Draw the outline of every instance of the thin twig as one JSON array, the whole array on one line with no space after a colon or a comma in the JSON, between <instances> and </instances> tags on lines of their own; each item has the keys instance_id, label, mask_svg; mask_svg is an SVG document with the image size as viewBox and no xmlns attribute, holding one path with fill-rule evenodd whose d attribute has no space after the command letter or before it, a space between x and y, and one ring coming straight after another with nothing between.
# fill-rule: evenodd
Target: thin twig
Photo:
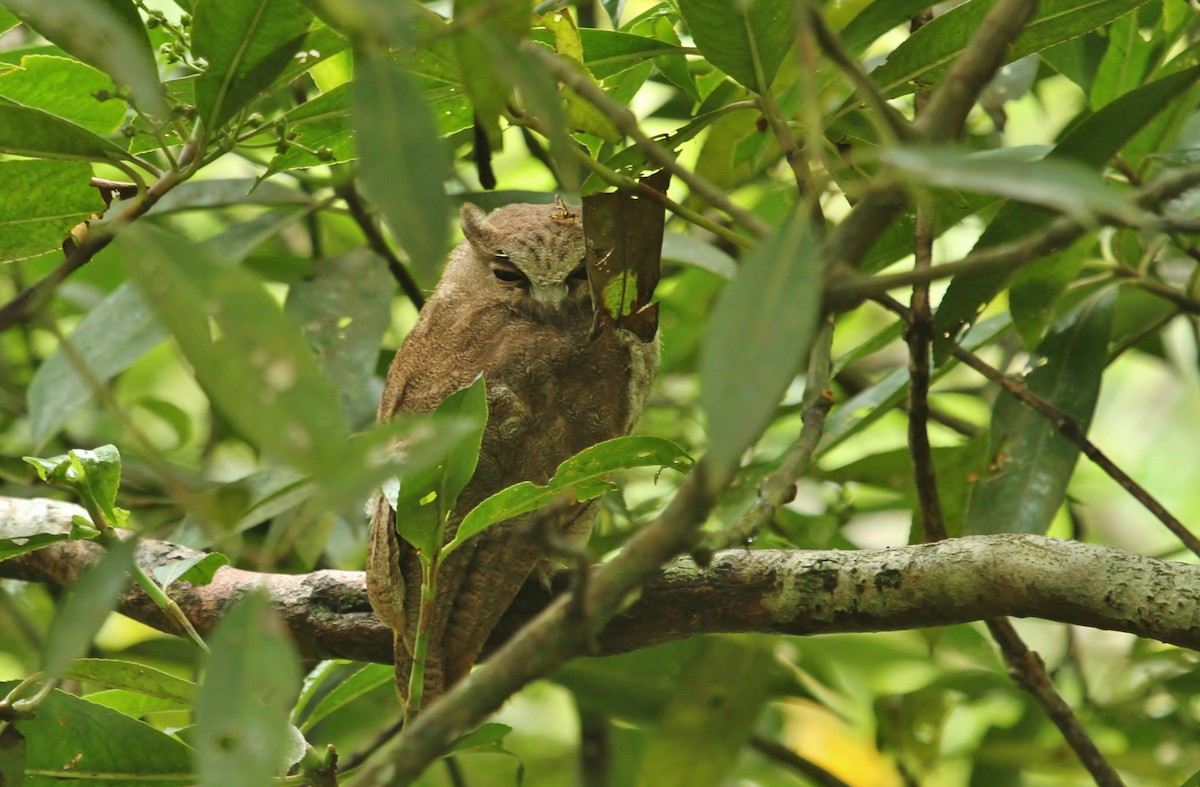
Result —
<instances>
[{"instance_id":1,"label":"thin twig","mask_svg":"<svg viewBox=\"0 0 1200 787\"><path fill-rule=\"evenodd\" d=\"M739 207L730 200L726 193L710 181L678 163L673 155L643 132L636 117L629 109L610 97L586 75L543 47L534 45L525 50L546 68L552 76L565 84L603 113L621 133L629 137L648 158L657 165L670 171L672 175L688 185L695 194L728 215L754 236L764 237L772 233L772 228L751 212Z\"/></svg>"},{"instance_id":2,"label":"thin twig","mask_svg":"<svg viewBox=\"0 0 1200 787\"><path fill-rule=\"evenodd\" d=\"M930 360L933 335L933 320L928 283L918 283L913 286L910 311L912 318L905 325L905 339L909 349L908 440L914 471L914 479L925 542L931 542L946 538L947 534L939 498L937 480L928 433L930 376ZM933 208L926 199L918 207L914 240L915 269L927 269L932 266Z\"/></svg>"},{"instance_id":3,"label":"thin twig","mask_svg":"<svg viewBox=\"0 0 1200 787\"><path fill-rule=\"evenodd\" d=\"M986 620L989 631L1001 649L1010 677L1033 697L1056 726L1099 787L1121 787L1124 783L1105 758L1053 684L1039 655L1028 648L1005 617Z\"/></svg>"},{"instance_id":4,"label":"thin twig","mask_svg":"<svg viewBox=\"0 0 1200 787\"><path fill-rule=\"evenodd\" d=\"M370 247L385 260L391 273L404 291L406 295L418 310L424 305L425 299L417 283L403 263L395 254L390 247L352 182L348 182L336 191L345 202L351 214L363 233Z\"/></svg>"},{"instance_id":5,"label":"thin twig","mask_svg":"<svg viewBox=\"0 0 1200 787\"><path fill-rule=\"evenodd\" d=\"M913 129L910 123L887 101L856 59L846 49L840 37L830 28L819 10L806 3L807 18L818 44L825 54L845 75L868 110L868 114L873 120L880 121L886 137L891 136L890 142L906 141L912 137Z\"/></svg>"},{"instance_id":6,"label":"thin twig","mask_svg":"<svg viewBox=\"0 0 1200 787\"><path fill-rule=\"evenodd\" d=\"M804 776L810 781L820 787L850 787L847 783L815 763L783 745L764 736L756 735L750 741L751 746L761 754L777 763L784 765L796 771Z\"/></svg>"}]
</instances>

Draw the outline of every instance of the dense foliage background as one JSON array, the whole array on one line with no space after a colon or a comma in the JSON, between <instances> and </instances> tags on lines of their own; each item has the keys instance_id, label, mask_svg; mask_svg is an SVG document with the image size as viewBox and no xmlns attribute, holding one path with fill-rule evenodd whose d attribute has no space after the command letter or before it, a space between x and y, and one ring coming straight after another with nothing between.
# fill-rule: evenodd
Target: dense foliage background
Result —
<instances>
[{"instance_id":1,"label":"dense foliage background","mask_svg":"<svg viewBox=\"0 0 1200 787\"><path fill-rule=\"evenodd\" d=\"M673 439L701 461L691 475L631 469L606 501L590 547L605 560L682 498L704 532L675 549L872 549L974 534L1045 533L1192 563L1197 542L1181 524L1200 519L1198 341L1200 21L1188 0L970 0L926 9L927 0L586 2L304 0L0 0L0 335L0 478L10 498L48 497L47 477L89 508L71 534L0 528L0 560L70 538L93 538L110 549L77 591L0 579L0 689L21 713L0 713L0 783L262 784L291 767L286 784L375 784L407 756L387 665L303 661L261 595L234 607L201 647L115 616L132 555L91 525L124 524L143 535L219 553L240 568L291 573L362 567L366 536L362 500L396 468L379 463L378 449L395 434L371 429L384 370L456 237L455 205L577 198L671 168L661 302L662 371L640 433ZM1112 783L1103 759L1131 785L1177 785L1200 769L1200 691L1193 652L1130 635L1024 620L1017 627L1086 731L1070 747L1036 699L1011 682L993 636L1017 652L1002 623L800 638L754 634L695 637L608 658L578 658L520 691L449 760L425 770L421 784L752 784L969 785ZM462 430L420 422L397 426L435 459ZM141 583L204 582L224 559L172 564ZM1144 599L1145 608L1188 604L1180 598Z\"/></svg>"}]
</instances>

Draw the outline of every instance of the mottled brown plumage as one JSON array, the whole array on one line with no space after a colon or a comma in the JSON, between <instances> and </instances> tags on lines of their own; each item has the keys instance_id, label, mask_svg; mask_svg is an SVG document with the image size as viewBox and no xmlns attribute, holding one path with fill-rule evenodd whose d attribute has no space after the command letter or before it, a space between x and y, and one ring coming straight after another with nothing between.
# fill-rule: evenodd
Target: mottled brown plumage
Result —
<instances>
[{"instance_id":1,"label":"mottled brown plumage","mask_svg":"<svg viewBox=\"0 0 1200 787\"><path fill-rule=\"evenodd\" d=\"M566 206L521 204L503 207L488 215L469 204L461 211L465 241L452 252L439 284L392 362L378 415L381 422L403 413L427 412L482 373L486 382L489 413L477 469L452 513L446 536L451 539L464 513L496 491L523 480L545 483L562 461L592 444L628 433L643 407L655 374L658 347L609 324L591 340L592 309L584 262L584 237L577 210ZM492 527L454 552L442 566L426 666L425 703L469 672L494 625L533 571L547 567L547 533L581 546L587 541L598 502L552 506ZM395 654L398 689L406 702L419 604L421 573L415 550L396 535L393 511L380 499L373 514L367 573L370 600L378 616L396 631Z\"/></svg>"}]
</instances>

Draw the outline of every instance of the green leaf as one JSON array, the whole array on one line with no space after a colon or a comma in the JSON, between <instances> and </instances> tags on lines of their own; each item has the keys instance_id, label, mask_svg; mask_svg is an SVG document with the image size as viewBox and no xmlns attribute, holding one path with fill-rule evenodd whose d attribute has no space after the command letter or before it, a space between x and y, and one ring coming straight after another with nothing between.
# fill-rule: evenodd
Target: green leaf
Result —
<instances>
[{"instance_id":1,"label":"green leaf","mask_svg":"<svg viewBox=\"0 0 1200 787\"><path fill-rule=\"evenodd\" d=\"M766 642L748 638L721 636L706 638L703 649L684 674L676 692L667 703L660 721L645 745L637 787L710 787L724 783L770 695L773 658Z\"/></svg>"},{"instance_id":2,"label":"green leaf","mask_svg":"<svg viewBox=\"0 0 1200 787\"><path fill-rule=\"evenodd\" d=\"M309 344L317 351L319 360L330 380L335 382L341 406L351 424L360 425L373 421L378 397L371 384L383 336L389 325L390 307L394 283L385 263L380 257L362 248L339 256L317 260L310 274L289 288L285 309L299 324Z\"/></svg>"},{"instance_id":3,"label":"green leaf","mask_svg":"<svg viewBox=\"0 0 1200 787\"><path fill-rule=\"evenodd\" d=\"M891 98L909 93L939 81L957 58L963 53L995 0L973 0L935 17L893 50L882 65L871 72L871 77L885 97ZM1043 0L1015 42L1005 50L1004 62L1008 63L1081 35L1102 26L1141 5L1148 0Z\"/></svg>"},{"instance_id":4,"label":"green leaf","mask_svg":"<svg viewBox=\"0 0 1200 787\"><path fill-rule=\"evenodd\" d=\"M1095 224L1100 217L1118 218L1123 223L1136 225L1146 221L1146 215L1127 194L1108 188L1098 173L1081 163L1057 155L1037 161L1015 161L1005 157L975 154L950 147L899 147L884 149L879 153L882 161L913 177L915 183L923 186L950 188L980 193L989 193L1019 202L1042 206L1067 215L1082 224Z\"/></svg>"},{"instance_id":5,"label":"green leaf","mask_svg":"<svg viewBox=\"0 0 1200 787\"><path fill-rule=\"evenodd\" d=\"M103 385L143 356L164 339L166 334L160 323L156 321L133 285L126 283L117 288L81 320L67 340L86 367L95 384ZM26 393L30 411L30 428L35 445L42 445L60 429L78 409L93 397L93 388L74 366L66 353L59 347L37 370Z\"/></svg>"},{"instance_id":6,"label":"green leaf","mask_svg":"<svg viewBox=\"0 0 1200 787\"><path fill-rule=\"evenodd\" d=\"M290 169L318 166L329 163L350 161L357 157L350 121L350 99L351 83L344 83L288 111L284 116L292 146L275 155L262 178L267 178L276 173ZM327 150L330 157L327 161L310 152ZM435 110L435 117L441 118Z\"/></svg>"},{"instance_id":7,"label":"green leaf","mask_svg":"<svg viewBox=\"0 0 1200 787\"><path fill-rule=\"evenodd\" d=\"M141 718L149 714L167 711L190 711L190 704L156 697L126 689L105 689L86 694L87 701L101 705L135 718Z\"/></svg>"},{"instance_id":8,"label":"green leaf","mask_svg":"<svg viewBox=\"0 0 1200 787\"><path fill-rule=\"evenodd\" d=\"M437 127L423 98L412 77L400 70L382 53L364 49L355 54L356 77L352 87L351 107L360 159L360 176L366 193L380 209L388 225L404 248L422 280L435 280L449 240L448 221L450 206L444 187L450 173Z\"/></svg>"},{"instance_id":9,"label":"green leaf","mask_svg":"<svg viewBox=\"0 0 1200 787\"><path fill-rule=\"evenodd\" d=\"M269 88L291 63L304 42L314 18L312 14L300 0L197 0L192 27L192 46L195 55L207 60L207 68L196 83L197 109L208 133L216 134L225 122Z\"/></svg>"},{"instance_id":10,"label":"green leaf","mask_svg":"<svg viewBox=\"0 0 1200 787\"><path fill-rule=\"evenodd\" d=\"M489 722L482 725L473 731L455 740L446 754L470 753L475 752L500 753L511 753L501 745L513 728L507 725L495 722Z\"/></svg>"},{"instance_id":11,"label":"green leaf","mask_svg":"<svg viewBox=\"0 0 1200 787\"><path fill-rule=\"evenodd\" d=\"M1009 302L1014 324L1026 348L1033 351L1041 344L1054 313L1054 308L1059 299L1082 269L1085 262L1093 256L1096 244L1095 236L1088 234L1067 248L1040 258L1020 270L1014 275L1010 288Z\"/></svg>"},{"instance_id":12,"label":"green leaf","mask_svg":"<svg viewBox=\"0 0 1200 787\"><path fill-rule=\"evenodd\" d=\"M648 59L676 55L682 57L683 50L677 42L671 43L645 36L611 30L600 30L589 28L580 28L579 34L583 49L583 61L593 76L602 80L627 70ZM542 39L535 33L534 39Z\"/></svg>"},{"instance_id":13,"label":"green leaf","mask_svg":"<svg viewBox=\"0 0 1200 787\"><path fill-rule=\"evenodd\" d=\"M972 491L965 530L967 534L1007 533L1045 533L1065 498L1067 485L1079 454L1079 448L1060 433L1051 422L1003 391L994 405L991 424L990 473L976 482ZM1092 416L1107 359L1116 299L1116 289L1109 289L1092 297L1057 326L1040 347L1041 360L1023 381L1030 391L1054 405L1086 432Z\"/></svg>"},{"instance_id":14,"label":"green leaf","mask_svg":"<svg viewBox=\"0 0 1200 787\"><path fill-rule=\"evenodd\" d=\"M106 161L117 161L129 158L127 152L113 143L78 125L42 110L23 106L0 97L0 152L32 157L63 159Z\"/></svg>"},{"instance_id":15,"label":"green leaf","mask_svg":"<svg viewBox=\"0 0 1200 787\"><path fill-rule=\"evenodd\" d=\"M24 461L34 467L42 481L70 488L76 492L85 508L98 511L109 526L123 526L128 516L128 512L115 506L115 498L120 484L121 462L120 455L116 447L110 444L92 450L74 449L67 454L49 458L24 457Z\"/></svg>"},{"instance_id":16,"label":"green leaf","mask_svg":"<svg viewBox=\"0 0 1200 787\"><path fill-rule=\"evenodd\" d=\"M400 477L393 493L385 487L385 493L396 514L397 533L430 560L441 546L436 541L436 535L452 511L459 495L474 474L487 417L486 382L481 374L469 385L447 397L434 412L435 417L471 424L469 436L454 445L436 463L420 468L407 469Z\"/></svg>"},{"instance_id":17,"label":"green leaf","mask_svg":"<svg viewBox=\"0 0 1200 787\"><path fill-rule=\"evenodd\" d=\"M177 739L124 714L55 689L42 702L36 714L11 722L28 743L23 787L51 787L65 783L89 787L120 784L153 787L182 787L197 782L192 770L192 750ZM0 692L6 693L15 686L14 682L0 684Z\"/></svg>"},{"instance_id":18,"label":"green leaf","mask_svg":"<svg viewBox=\"0 0 1200 787\"><path fill-rule=\"evenodd\" d=\"M122 660L86 658L72 661L65 670L64 677L93 683L115 689L124 689L171 701L178 704L189 705L195 697L196 684L146 665Z\"/></svg>"},{"instance_id":19,"label":"green leaf","mask_svg":"<svg viewBox=\"0 0 1200 787\"><path fill-rule=\"evenodd\" d=\"M356 669L323 695L315 707L301 715L299 727L303 732L307 732L325 718L368 693L382 686L389 685L395 681L395 669L390 665L364 664L356 665Z\"/></svg>"},{"instance_id":20,"label":"green leaf","mask_svg":"<svg viewBox=\"0 0 1200 787\"><path fill-rule=\"evenodd\" d=\"M513 85L504 69L498 68L496 62L491 58L487 41L501 41L512 47L528 36L532 20L529 5L522 3L493 4L490 0L454 0L454 19L475 17L472 24L464 26L452 38L463 86L470 97L475 110L476 121L496 149L502 146L498 121L510 98Z\"/></svg>"},{"instance_id":21,"label":"green leaf","mask_svg":"<svg viewBox=\"0 0 1200 787\"><path fill-rule=\"evenodd\" d=\"M43 669L48 679L62 675L70 662L82 656L87 650L101 626L120 601L129 583L128 568L132 565L136 544L133 539L126 541L115 541L97 564L84 575L80 581L66 591L65 599L58 609L47 632L43 654Z\"/></svg>"},{"instance_id":22,"label":"green leaf","mask_svg":"<svg viewBox=\"0 0 1200 787\"><path fill-rule=\"evenodd\" d=\"M40 34L66 52L106 73L116 84L129 86L132 99L142 111L165 119L167 108L149 35L132 0L55 0L51 3L40 0L4 0L5 5Z\"/></svg>"},{"instance_id":23,"label":"green leaf","mask_svg":"<svg viewBox=\"0 0 1200 787\"><path fill-rule=\"evenodd\" d=\"M1109 30L1109 44L1096 72L1089 96L1092 109L1099 109L1120 96L1141 85L1147 73L1156 46L1155 42L1143 39L1136 9L1114 21Z\"/></svg>"},{"instance_id":24,"label":"green leaf","mask_svg":"<svg viewBox=\"0 0 1200 787\"><path fill-rule=\"evenodd\" d=\"M334 391L294 324L253 275L241 269L228 267L212 250L156 228L135 223L120 234L117 241L127 266L145 301L172 334L203 385L223 414L242 432L267 451L303 471L314 474L348 460L347 429ZM220 331L220 339L213 340L208 325L210 318Z\"/></svg>"},{"instance_id":25,"label":"green leaf","mask_svg":"<svg viewBox=\"0 0 1200 787\"><path fill-rule=\"evenodd\" d=\"M1200 65L1154 81L1120 97L1085 119L1065 135L1048 158L1073 160L1099 169L1120 150L1123 145L1179 95L1190 88L1200 77ZM935 355L940 358L945 355L948 341L957 337L963 326L974 321L982 308L1003 288L1008 276L1002 273L957 278L952 281L935 315ZM980 250L1006 243L1045 226L1054 216L1043 209L1021 204L1008 204L993 219L974 248Z\"/></svg>"},{"instance_id":26,"label":"green leaf","mask_svg":"<svg viewBox=\"0 0 1200 787\"><path fill-rule=\"evenodd\" d=\"M297 655L284 626L266 594L257 590L244 596L220 621L209 640L211 651L207 660L205 678L196 697L194 737L201 783L205 787L262 787L287 769L292 735L288 715L300 683Z\"/></svg>"},{"instance_id":27,"label":"green leaf","mask_svg":"<svg viewBox=\"0 0 1200 787\"><path fill-rule=\"evenodd\" d=\"M89 186L91 166L78 162L14 160L0 162L0 181L5 185L0 191L0 262L18 260L61 248L72 227L105 207L97 191ZM0 129L0 138L6 133Z\"/></svg>"},{"instance_id":28,"label":"green leaf","mask_svg":"<svg viewBox=\"0 0 1200 787\"><path fill-rule=\"evenodd\" d=\"M737 468L743 452L757 440L772 418L779 401L806 360L820 314L821 276L817 246L802 215L797 214L744 258L736 278L727 285L716 301L700 361L701 401L708 420L709 440L707 459L712 487L720 489Z\"/></svg>"},{"instance_id":29,"label":"green leaf","mask_svg":"<svg viewBox=\"0 0 1200 787\"><path fill-rule=\"evenodd\" d=\"M112 92L112 82L106 75L81 62L61 57L31 55L22 58L19 68L0 75L0 96L20 105L40 109L67 120L96 134L103 136L111 134L120 126L126 111L126 103L117 97L102 98L103 94Z\"/></svg>"},{"instance_id":30,"label":"green leaf","mask_svg":"<svg viewBox=\"0 0 1200 787\"><path fill-rule=\"evenodd\" d=\"M603 658L579 658L567 663L552 675L553 680L571 691L578 706L583 709L640 725L654 723L661 719L668 702L678 693L689 667L705 650L708 638L697 637L669 642L632 652Z\"/></svg>"},{"instance_id":31,"label":"green leaf","mask_svg":"<svg viewBox=\"0 0 1200 787\"><path fill-rule=\"evenodd\" d=\"M155 578L164 590L176 581L181 579L195 586L202 586L210 583L218 569L231 563L225 555L218 553L210 553L176 560L162 566L156 567L153 572Z\"/></svg>"},{"instance_id":32,"label":"green leaf","mask_svg":"<svg viewBox=\"0 0 1200 787\"><path fill-rule=\"evenodd\" d=\"M758 0L752 4L719 0L680 0L679 8L697 46L712 64L749 89L761 93L768 89L792 43L794 3L789 0ZM761 69L761 85L758 74Z\"/></svg>"},{"instance_id":33,"label":"green leaf","mask_svg":"<svg viewBox=\"0 0 1200 787\"><path fill-rule=\"evenodd\" d=\"M442 560L468 539L493 525L568 497L574 501L581 502L600 496L614 487L607 477L615 471L634 467L657 466L687 472L692 463L691 458L676 444L666 439L647 436L627 436L609 440L588 448L560 464L554 476L543 487L527 481L509 487L485 499L465 516L452 540L441 551Z\"/></svg>"},{"instance_id":34,"label":"green leaf","mask_svg":"<svg viewBox=\"0 0 1200 787\"><path fill-rule=\"evenodd\" d=\"M856 54L860 53L879 37L902 24L908 24L912 18L929 7L927 0L886 0L882 2L871 2L847 24L841 32L842 41L849 51Z\"/></svg>"}]
</instances>

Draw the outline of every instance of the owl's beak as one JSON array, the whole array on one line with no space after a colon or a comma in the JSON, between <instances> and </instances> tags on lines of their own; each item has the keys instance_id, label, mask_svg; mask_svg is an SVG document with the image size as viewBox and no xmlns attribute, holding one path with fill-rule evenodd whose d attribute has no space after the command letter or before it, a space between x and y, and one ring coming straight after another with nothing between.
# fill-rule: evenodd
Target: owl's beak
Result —
<instances>
[{"instance_id":1,"label":"owl's beak","mask_svg":"<svg viewBox=\"0 0 1200 787\"><path fill-rule=\"evenodd\" d=\"M560 308L567 298L569 290L566 282L549 282L545 283L534 283L531 288L530 294L535 304L543 309L556 310Z\"/></svg>"}]
</instances>

